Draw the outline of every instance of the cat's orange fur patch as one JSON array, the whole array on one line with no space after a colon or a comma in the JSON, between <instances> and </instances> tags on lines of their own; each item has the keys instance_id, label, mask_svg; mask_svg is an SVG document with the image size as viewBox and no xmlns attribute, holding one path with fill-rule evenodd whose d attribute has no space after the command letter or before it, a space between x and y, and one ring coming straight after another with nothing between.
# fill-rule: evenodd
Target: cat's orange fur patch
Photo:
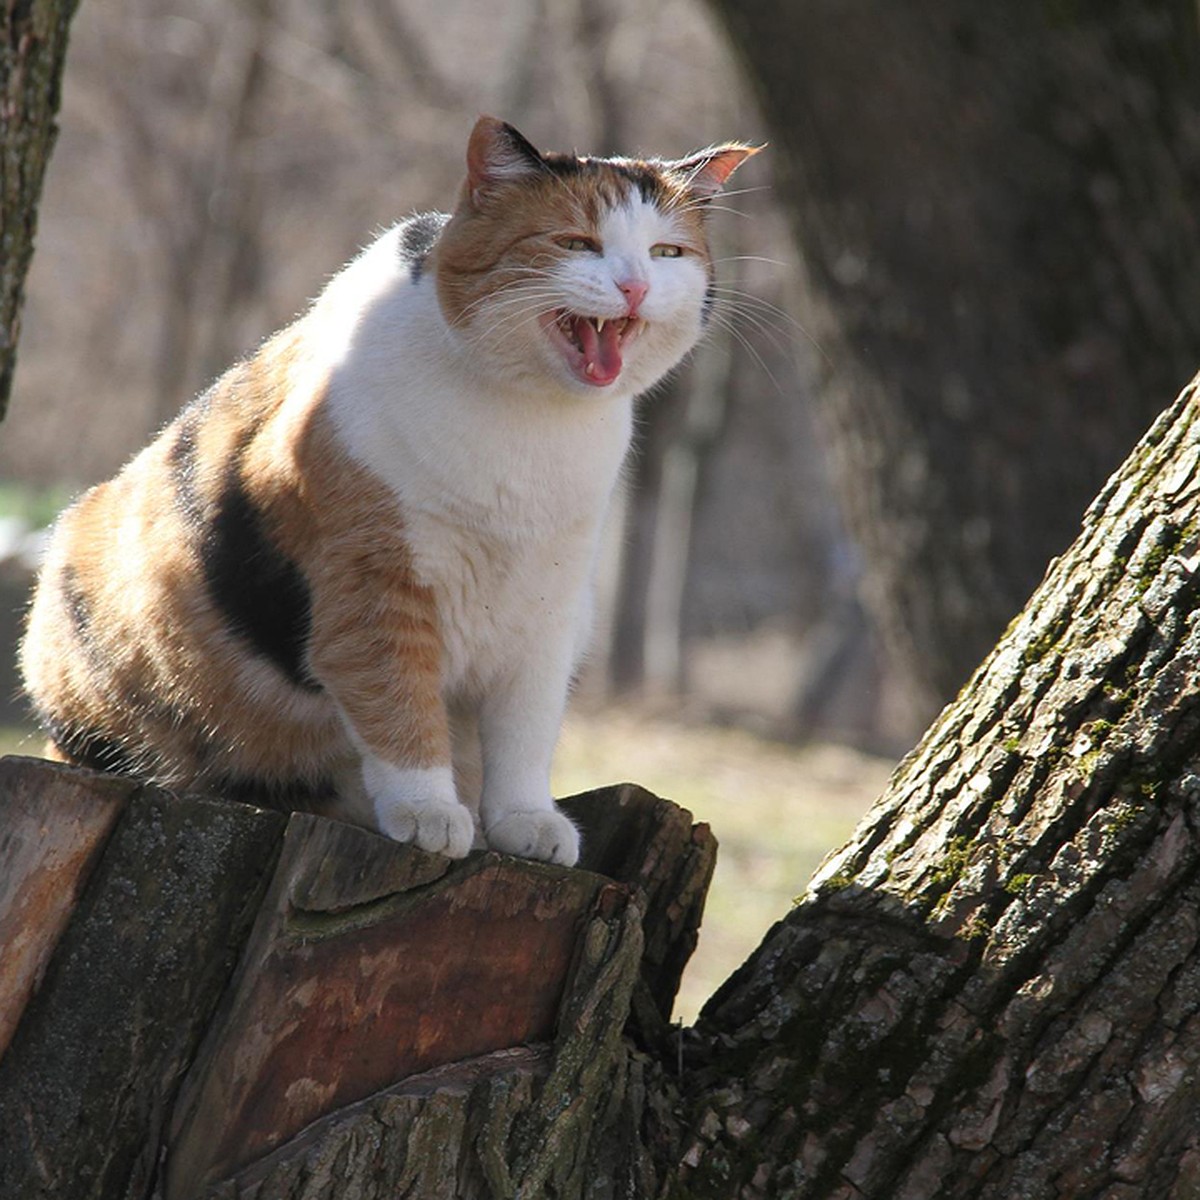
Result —
<instances>
[{"instance_id":1,"label":"cat's orange fur patch","mask_svg":"<svg viewBox=\"0 0 1200 1200\"><path fill-rule=\"evenodd\" d=\"M432 596L415 578L396 499L384 485L344 453L322 408L323 388L314 389L307 404L282 406L304 367L301 333L294 328L274 337L254 357L219 380L200 409L186 411L116 479L93 490L62 519L50 572L70 571L70 586L45 587L31 615L24 664L30 689L51 718L68 713L70 726L118 746L141 748L132 766L168 785L217 786L230 777L269 784L320 784L358 757L327 691L304 692L253 659L206 589L185 505L163 503L180 437L193 437L188 483L196 502L212 502L234 460L276 547L299 568L308 586L312 614L307 661L317 679L337 692L342 708L366 746L384 760L420 767L450 764L450 737L440 693L440 641ZM182 682L188 693L171 702Z\"/></svg>"}]
</instances>

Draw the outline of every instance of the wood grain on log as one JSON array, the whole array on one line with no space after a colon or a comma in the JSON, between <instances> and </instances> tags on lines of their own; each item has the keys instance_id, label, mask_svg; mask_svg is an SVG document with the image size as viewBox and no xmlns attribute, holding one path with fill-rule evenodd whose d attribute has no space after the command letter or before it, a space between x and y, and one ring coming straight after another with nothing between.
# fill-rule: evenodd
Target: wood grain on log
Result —
<instances>
[{"instance_id":1,"label":"wood grain on log","mask_svg":"<svg viewBox=\"0 0 1200 1200\"><path fill-rule=\"evenodd\" d=\"M0 790L5 807L0 844L0 1028L0 1058L4 1054L27 1003L36 988L110 832L135 785L115 778L97 780L94 776L65 769L49 773L38 760L11 757L0 760Z\"/></svg>"},{"instance_id":2,"label":"wood grain on log","mask_svg":"<svg viewBox=\"0 0 1200 1200\"><path fill-rule=\"evenodd\" d=\"M478 853L459 863L396 844L358 828L293 813L274 880L241 959L230 1003L211 1031L177 1108L170 1160L168 1200L231 1174L325 1115L424 1070L516 1045L549 1040L581 927L606 881L593 874Z\"/></svg>"}]
</instances>

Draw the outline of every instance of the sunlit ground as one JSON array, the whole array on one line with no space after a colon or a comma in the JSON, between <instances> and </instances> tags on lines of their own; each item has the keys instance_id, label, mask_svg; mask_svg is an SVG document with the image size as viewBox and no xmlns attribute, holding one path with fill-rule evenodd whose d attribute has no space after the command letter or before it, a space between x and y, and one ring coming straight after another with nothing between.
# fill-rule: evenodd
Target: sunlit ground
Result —
<instances>
[{"instance_id":1,"label":"sunlit ground","mask_svg":"<svg viewBox=\"0 0 1200 1200\"><path fill-rule=\"evenodd\" d=\"M844 841L865 809L880 794L894 763L837 746L815 746L796 749L761 740L737 730L687 726L623 709L570 715L560 743L554 781L555 794L567 795L608 783L632 781L689 809L697 820L709 823L719 842L717 866L708 899L698 947L684 977L674 1016L689 1024L707 998L741 964L774 922L785 915L824 855Z\"/></svg>"},{"instance_id":2,"label":"sunlit ground","mask_svg":"<svg viewBox=\"0 0 1200 1200\"><path fill-rule=\"evenodd\" d=\"M770 925L785 914L825 853L845 840L862 812L881 791L893 764L834 745L795 749L760 740L745 732L686 725L624 709L571 714L564 731L556 764L554 791L564 796L609 783L632 781L682 805L714 829L720 848L697 951L685 974L674 1016L690 1024L705 1001L754 948ZM0 727L0 753L39 754L42 739L23 730Z\"/></svg>"}]
</instances>

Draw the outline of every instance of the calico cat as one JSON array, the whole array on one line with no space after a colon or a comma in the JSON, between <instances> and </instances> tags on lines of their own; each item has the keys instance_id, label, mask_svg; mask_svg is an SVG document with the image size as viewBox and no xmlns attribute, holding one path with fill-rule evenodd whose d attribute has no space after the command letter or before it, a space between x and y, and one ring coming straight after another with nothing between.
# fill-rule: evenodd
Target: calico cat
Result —
<instances>
[{"instance_id":1,"label":"calico cat","mask_svg":"<svg viewBox=\"0 0 1200 1200\"><path fill-rule=\"evenodd\" d=\"M467 174L453 215L421 214L390 228L337 275L304 315L215 382L113 479L90 490L59 518L35 593L21 652L24 681L57 758L186 788L335 815L454 858L467 854L476 836L456 739L479 738L478 822L489 847L570 866L578 859L579 833L552 803L548 778L571 677L589 631L590 585L601 525L630 441L633 398L659 380L698 341L711 299L712 269L705 229L706 205L754 148L730 143L678 161L591 158L540 152L512 127L487 116L476 123L467 148Z\"/></svg>"}]
</instances>

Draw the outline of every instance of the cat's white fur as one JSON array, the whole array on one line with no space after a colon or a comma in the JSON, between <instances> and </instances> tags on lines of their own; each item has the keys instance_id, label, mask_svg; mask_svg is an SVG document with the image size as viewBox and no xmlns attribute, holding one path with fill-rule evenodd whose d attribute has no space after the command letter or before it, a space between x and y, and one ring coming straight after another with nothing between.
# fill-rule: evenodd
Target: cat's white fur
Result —
<instances>
[{"instance_id":1,"label":"cat's white fur","mask_svg":"<svg viewBox=\"0 0 1200 1200\"><path fill-rule=\"evenodd\" d=\"M330 379L326 403L347 453L391 487L399 502L419 578L436 596L444 643L443 694L448 706L476 711L482 747L480 814L487 843L497 849L571 865L578 858L578 832L553 806L548 778L571 677L588 639L592 582L602 525L630 442L633 397L659 379L693 345L700 333L707 274L692 257L652 257L650 247L679 238L670 214L634 195L603 217L599 252L573 253L522 291L501 292L452 327L440 308L433 270L414 281L400 249L400 225L383 234L332 281L310 314L319 323L322 360L310 366ZM403 769L372 757L364 748L362 784L379 829L457 857L470 849L473 827L445 768ZM646 325L626 349L621 375L604 389L574 380L535 315L554 307L616 320L629 310L620 285L632 280L648 285L638 311Z\"/></svg>"}]
</instances>

